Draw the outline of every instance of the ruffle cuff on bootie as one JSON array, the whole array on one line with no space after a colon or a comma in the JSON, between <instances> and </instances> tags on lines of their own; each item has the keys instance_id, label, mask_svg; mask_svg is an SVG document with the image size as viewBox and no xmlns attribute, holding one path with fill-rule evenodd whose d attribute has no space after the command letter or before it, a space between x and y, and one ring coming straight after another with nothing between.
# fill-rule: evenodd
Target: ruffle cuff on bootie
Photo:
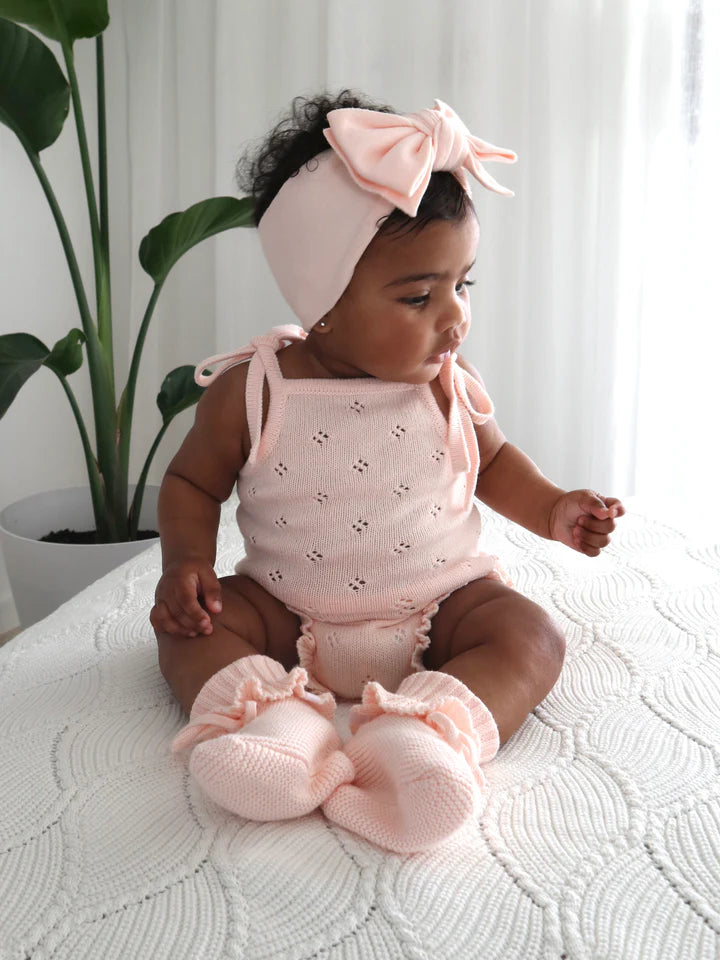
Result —
<instances>
[{"instance_id":1,"label":"ruffle cuff on bootie","mask_svg":"<svg viewBox=\"0 0 720 960\"><path fill-rule=\"evenodd\" d=\"M350 729L353 734L363 725L384 714L415 717L436 731L455 750L465 758L478 784L482 786L485 781L479 766L494 758L499 748L499 736L496 723L484 703L456 678L438 671L424 671L408 676L400 685L396 693L387 692L378 682L367 682L363 692L362 703L351 708L349 720Z\"/></svg>"},{"instance_id":2,"label":"ruffle cuff on bootie","mask_svg":"<svg viewBox=\"0 0 720 960\"><path fill-rule=\"evenodd\" d=\"M239 659L212 676L201 689L192 707L189 722L172 741L171 751L178 752L206 740L225 734L236 732L252 721L271 703L294 697L309 703L325 718L332 721L335 711L335 700L332 692L319 695L307 691L308 676L305 669L296 666L288 673L279 662L261 654Z\"/></svg>"}]
</instances>

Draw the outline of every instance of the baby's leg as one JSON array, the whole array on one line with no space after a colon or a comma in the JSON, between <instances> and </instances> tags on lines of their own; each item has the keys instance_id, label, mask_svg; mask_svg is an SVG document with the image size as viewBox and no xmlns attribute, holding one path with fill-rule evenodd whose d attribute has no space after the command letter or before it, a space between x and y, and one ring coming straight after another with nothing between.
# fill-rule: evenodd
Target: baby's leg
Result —
<instances>
[{"instance_id":1,"label":"baby's leg","mask_svg":"<svg viewBox=\"0 0 720 960\"><path fill-rule=\"evenodd\" d=\"M540 703L553 687L561 671L565 649L564 637L547 612L541 607L507 586L495 580L481 579L472 582L454 592L441 605L432 622L429 647L423 658L425 667L452 675L463 682L488 707L496 722L502 744L520 728L529 713Z\"/></svg>"},{"instance_id":2,"label":"baby's leg","mask_svg":"<svg viewBox=\"0 0 720 960\"><path fill-rule=\"evenodd\" d=\"M223 611L212 617L213 634L189 638L158 634L160 668L176 697L190 716L190 723L173 739L172 750L191 750L188 768L201 789L217 803L240 816L256 820L276 820L303 816L317 808L339 785L353 779L353 766L341 749L343 743L332 722L336 702L330 692L318 697L306 690L306 672L297 666L296 644L300 631L299 619L248 577L238 576L222 579Z\"/></svg>"},{"instance_id":3,"label":"baby's leg","mask_svg":"<svg viewBox=\"0 0 720 960\"><path fill-rule=\"evenodd\" d=\"M161 633L157 634L158 650L160 670L183 709L188 713L205 682L222 669L242 657L263 654L279 662L288 670L297 664L296 642L300 634L300 620L279 601L247 576L233 575L221 579L223 607L221 613L211 616L214 631L208 636L201 635L191 638Z\"/></svg>"}]
</instances>

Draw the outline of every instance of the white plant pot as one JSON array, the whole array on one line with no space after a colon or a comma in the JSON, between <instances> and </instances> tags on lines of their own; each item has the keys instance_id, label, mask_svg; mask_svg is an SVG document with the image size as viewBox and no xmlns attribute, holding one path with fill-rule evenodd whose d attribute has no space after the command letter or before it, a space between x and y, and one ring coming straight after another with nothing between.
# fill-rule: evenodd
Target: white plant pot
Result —
<instances>
[{"instance_id":1,"label":"white plant pot","mask_svg":"<svg viewBox=\"0 0 720 960\"><path fill-rule=\"evenodd\" d=\"M0 512L0 538L18 618L23 628L42 619L71 597L119 565L158 542L158 538L120 543L82 545L42 542L38 538L58 529L90 530L95 528L89 487L75 487L39 493L13 503ZM146 486L139 524L140 529L157 529L157 514L158 486Z\"/></svg>"}]
</instances>

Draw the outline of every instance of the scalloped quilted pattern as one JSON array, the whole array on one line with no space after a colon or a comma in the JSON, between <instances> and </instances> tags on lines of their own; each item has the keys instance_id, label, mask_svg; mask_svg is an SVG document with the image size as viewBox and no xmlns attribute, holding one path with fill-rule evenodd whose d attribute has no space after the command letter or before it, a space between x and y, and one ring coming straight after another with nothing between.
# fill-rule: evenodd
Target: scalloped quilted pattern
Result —
<instances>
[{"instance_id":1,"label":"scalloped quilted pattern","mask_svg":"<svg viewBox=\"0 0 720 960\"><path fill-rule=\"evenodd\" d=\"M549 609L567 633L567 661L556 687L485 770L489 794L478 819L437 850L409 857L389 854L327 822L319 811L294 822L259 824L233 817L202 796L168 746L185 721L158 671L153 637L147 616L159 568L159 551L155 547L118 569L0 649L0 731L3 767L0 793L0 960L117 960L151 957L155 960L311 960L445 960L613 960L617 958L719 960L720 941L720 547L697 548L676 531L634 513L625 517L604 555L591 561L489 514L484 527L489 550L499 553L518 589ZM238 554L232 503L224 507L217 568L229 573ZM348 704L339 706L338 724L346 737Z\"/></svg>"}]
</instances>

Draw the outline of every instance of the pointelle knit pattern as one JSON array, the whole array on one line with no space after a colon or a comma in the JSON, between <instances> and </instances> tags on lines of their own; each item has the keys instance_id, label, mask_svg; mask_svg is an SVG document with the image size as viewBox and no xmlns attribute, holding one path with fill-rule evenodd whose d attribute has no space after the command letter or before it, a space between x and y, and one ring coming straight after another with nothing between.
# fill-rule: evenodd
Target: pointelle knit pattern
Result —
<instances>
[{"instance_id":1,"label":"pointelle knit pattern","mask_svg":"<svg viewBox=\"0 0 720 960\"><path fill-rule=\"evenodd\" d=\"M203 361L197 371L219 362L213 375L198 374L199 383L209 383L228 367L250 357L245 398L252 450L239 476L237 521L244 538L246 555L236 564L236 571L248 575L301 616L302 634L297 651L313 691L332 690L346 697L360 697L365 682L377 681L392 692L409 672L421 669L430 621L440 599L471 580L485 576L506 579L497 559L481 546L481 517L473 499L479 467L479 453L473 425L491 417L493 405L479 382L458 367L453 357L444 363L439 377L450 404L449 421L445 419L428 385L380 381L373 378L331 379L284 379L275 355L282 345L308 336L299 326L286 325L254 339L248 347ZM266 424L262 430L263 385L267 379L270 397Z\"/></svg>"}]
</instances>

